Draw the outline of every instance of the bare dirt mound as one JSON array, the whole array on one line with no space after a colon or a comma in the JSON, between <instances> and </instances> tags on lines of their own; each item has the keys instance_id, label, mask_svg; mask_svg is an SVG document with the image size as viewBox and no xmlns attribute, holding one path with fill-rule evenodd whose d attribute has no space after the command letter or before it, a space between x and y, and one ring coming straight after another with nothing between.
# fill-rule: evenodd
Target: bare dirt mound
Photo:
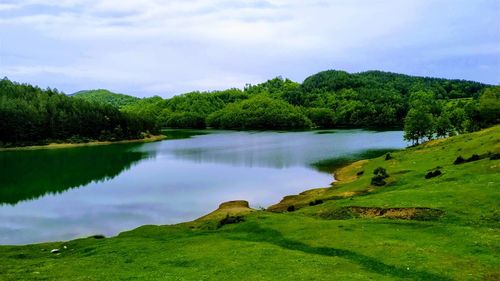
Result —
<instances>
[{"instance_id":1,"label":"bare dirt mound","mask_svg":"<svg viewBox=\"0 0 500 281\"><path fill-rule=\"evenodd\" d=\"M369 207L348 206L333 210L326 210L319 213L319 217L326 219L340 219L363 218L385 218L394 219L417 220L434 220L444 216L444 211L436 209L420 207L402 208L391 208Z\"/></svg>"}]
</instances>

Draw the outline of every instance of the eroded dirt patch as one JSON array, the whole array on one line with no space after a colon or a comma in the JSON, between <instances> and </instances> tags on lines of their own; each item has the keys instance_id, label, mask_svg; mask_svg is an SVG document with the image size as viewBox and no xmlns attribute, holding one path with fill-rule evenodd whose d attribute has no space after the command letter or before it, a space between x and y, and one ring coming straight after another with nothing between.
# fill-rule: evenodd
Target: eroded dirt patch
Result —
<instances>
[{"instance_id":1,"label":"eroded dirt patch","mask_svg":"<svg viewBox=\"0 0 500 281\"><path fill-rule=\"evenodd\" d=\"M350 207L344 207L332 210L325 210L318 214L319 217L325 219L341 219L364 218L385 218L394 219L417 220L427 221L428 220L436 220L444 215L444 211L437 209L417 207L407 208L391 208L369 207L348 206Z\"/></svg>"}]
</instances>

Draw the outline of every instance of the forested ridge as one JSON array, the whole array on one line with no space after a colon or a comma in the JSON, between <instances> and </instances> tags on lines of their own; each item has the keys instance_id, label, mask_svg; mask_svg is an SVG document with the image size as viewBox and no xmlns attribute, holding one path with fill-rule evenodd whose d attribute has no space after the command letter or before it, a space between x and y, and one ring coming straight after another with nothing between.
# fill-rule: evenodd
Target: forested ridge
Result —
<instances>
[{"instance_id":1,"label":"forested ridge","mask_svg":"<svg viewBox=\"0 0 500 281\"><path fill-rule=\"evenodd\" d=\"M448 135L472 131L498 123L498 87L471 81L424 77L419 77L380 71L370 71L351 74L344 71L328 70L310 76L300 83L278 77L256 85L246 85L244 89L231 89L209 92L193 92L166 99L157 96L140 100L121 107L123 111L136 113L154 119L158 127L191 128L262 129L335 128L407 128L407 139L417 142L425 138ZM82 95L81 98L95 99L91 96Z\"/></svg>"},{"instance_id":2,"label":"forested ridge","mask_svg":"<svg viewBox=\"0 0 500 281\"><path fill-rule=\"evenodd\" d=\"M141 138L150 133L155 133L157 130L153 121L131 112L124 112L109 104L93 102L68 96L53 89L43 90L32 85L15 83L5 78L0 81L0 146L14 146L40 144L51 142L86 142L95 140L106 141Z\"/></svg>"},{"instance_id":3,"label":"forested ridge","mask_svg":"<svg viewBox=\"0 0 500 281\"><path fill-rule=\"evenodd\" d=\"M474 131L499 122L500 108L499 102L500 87L471 81L412 76L380 71L370 71L350 74L344 71L328 70L312 75L300 83L278 77L256 85L247 84L243 89L231 89L208 92L192 92L165 99L158 96L140 99L122 94L115 94L105 90L82 91L64 99L64 103L78 104L81 108L89 107L96 108L86 118L95 113L98 121L105 116L114 116L113 122L98 122L97 127L79 118L64 117L66 121L49 123L57 114L45 112L44 126L63 123L71 129L56 130L59 134L45 135L40 139L69 137L76 135L97 138L104 132L109 133L118 128L127 132L126 136L137 136L139 131L153 131L161 127L185 128L268 129L347 128L388 128L405 129L405 138L415 142L430 138ZM14 85L52 96L62 99L62 95L50 89L43 91L35 87L10 83ZM17 97L24 112L29 112L41 102L23 104L23 98ZM26 122L23 128L33 128L32 122ZM43 129L47 133L55 130ZM10 82L4 79L2 85ZM26 130L25 135L32 131ZM78 128L84 128L81 133Z\"/></svg>"},{"instance_id":4,"label":"forested ridge","mask_svg":"<svg viewBox=\"0 0 500 281\"><path fill-rule=\"evenodd\" d=\"M77 92L71 95L71 96L97 102L100 103L104 103L112 105L116 107L120 108L133 103L138 102L139 98L123 94L115 93L109 91L105 89L99 89L95 90L85 90Z\"/></svg>"}]
</instances>

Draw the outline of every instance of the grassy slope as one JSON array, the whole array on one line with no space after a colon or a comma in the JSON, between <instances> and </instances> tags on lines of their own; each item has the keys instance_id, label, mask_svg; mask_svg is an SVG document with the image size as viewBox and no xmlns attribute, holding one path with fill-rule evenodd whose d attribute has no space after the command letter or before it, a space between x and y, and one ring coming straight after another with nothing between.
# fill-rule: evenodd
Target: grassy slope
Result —
<instances>
[{"instance_id":1,"label":"grassy slope","mask_svg":"<svg viewBox=\"0 0 500 281\"><path fill-rule=\"evenodd\" d=\"M500 125L480 132L432 142L421 146L393 153L394 159L386 160L382 157L353 164L341 170L338 176L345 180L328 189L321 189L290 197L273 209L278 210L291 204L301 209L294 212L279 213L260 211L247 213L244 222L217 227L217 221L204 220L172 226L144 226L113 238L101 239L88 238L70 241L22 246L0 246L0 280L43 280L47 279L68 280L318 280L500 280L500 236L499 225L500 209L500 160L485 159L459 165L451 164L459 154L467 158L474 153L500 152ZM392 207L432 207L446 212L443 217L425 221L366 217L349 219L333 219L336 211L343 206ZM376 188L369 186L372 170L379 166L385 167L390 175L387 186ZM425 172L440 165L443 175L432 179L424 179ZM320 198L326 201L322 204L310 207L307 202ZM61 254L49 254L52 248L62 248ZM361 170L366 171L359 177L355 174Z\"/></svg>"}]
</instances>

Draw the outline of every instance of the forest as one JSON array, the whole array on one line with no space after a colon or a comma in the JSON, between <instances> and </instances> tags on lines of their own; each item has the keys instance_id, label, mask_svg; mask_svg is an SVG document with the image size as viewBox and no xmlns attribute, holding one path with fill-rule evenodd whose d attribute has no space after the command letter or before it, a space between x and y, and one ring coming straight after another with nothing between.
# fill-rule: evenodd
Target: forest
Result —
<instances>
[{"instance_id":1,"label":"forest","mask_svg":"<svg viewBox=\"0 0 500 281\"><path fill-rule=\"evenodd\" d=\"M109 139L136 138L143 132L155 132L164 127L179 128L256 129L260 130L273 129L345 128L405 129L405 139L416 143L428 139L475 131L499 122L500 108L500 86L493 86L471 81L412 76L380 71L370 71L352 74L344 71L328 70L310 76L301 83L278 77L256 85L247 84L243 89L235 88L209 92L192 92L165 99L158 96L141 99L104 90L81 91L69 97L50 89L44 90L27 85L13 83L6 79L2 80L0 86L0 99L1 142L6 143L75 138Z\"/></svg>"},{"instance_id":2,"label":"forest","mask_svg":"<svg viewBox=\"0 0 500 281\"><path fill-rule=\"evenodd\" d=\"M370 71L351 74L344 71L328 70L312 75L300 83L278 77L256 85L247 85L242 89L231 89L209 92L193 92L164 99L157 96L129 102L120 106L121 111L135 113L153 120L160 127L185 128L269 129L342 128L405 129L405 138L416 143L425 139L475 131L499 122L499 87L470 81L411 76L402 74L378 71ZM81 95L81 99L98 100L91 95Z\"/></svg>"},{"instance_id":3,"label":"forest","mask_svg":"<svg viewBox=\"0 0 500 281\"><path fill-rule=\"evenodd\" d=\"M55 89L49 89L43 90L32 85L15 83L5 78L0 81L0 146L6 147L11 146L19 146L39 144L45 144L51 142L86 142L95 140L108 141L143 138L147 133L158 133L155 124L152 120L131 112L120 111L117 107L107 104L79 99L68 96Z\"/></svg>"}]
</instances>

